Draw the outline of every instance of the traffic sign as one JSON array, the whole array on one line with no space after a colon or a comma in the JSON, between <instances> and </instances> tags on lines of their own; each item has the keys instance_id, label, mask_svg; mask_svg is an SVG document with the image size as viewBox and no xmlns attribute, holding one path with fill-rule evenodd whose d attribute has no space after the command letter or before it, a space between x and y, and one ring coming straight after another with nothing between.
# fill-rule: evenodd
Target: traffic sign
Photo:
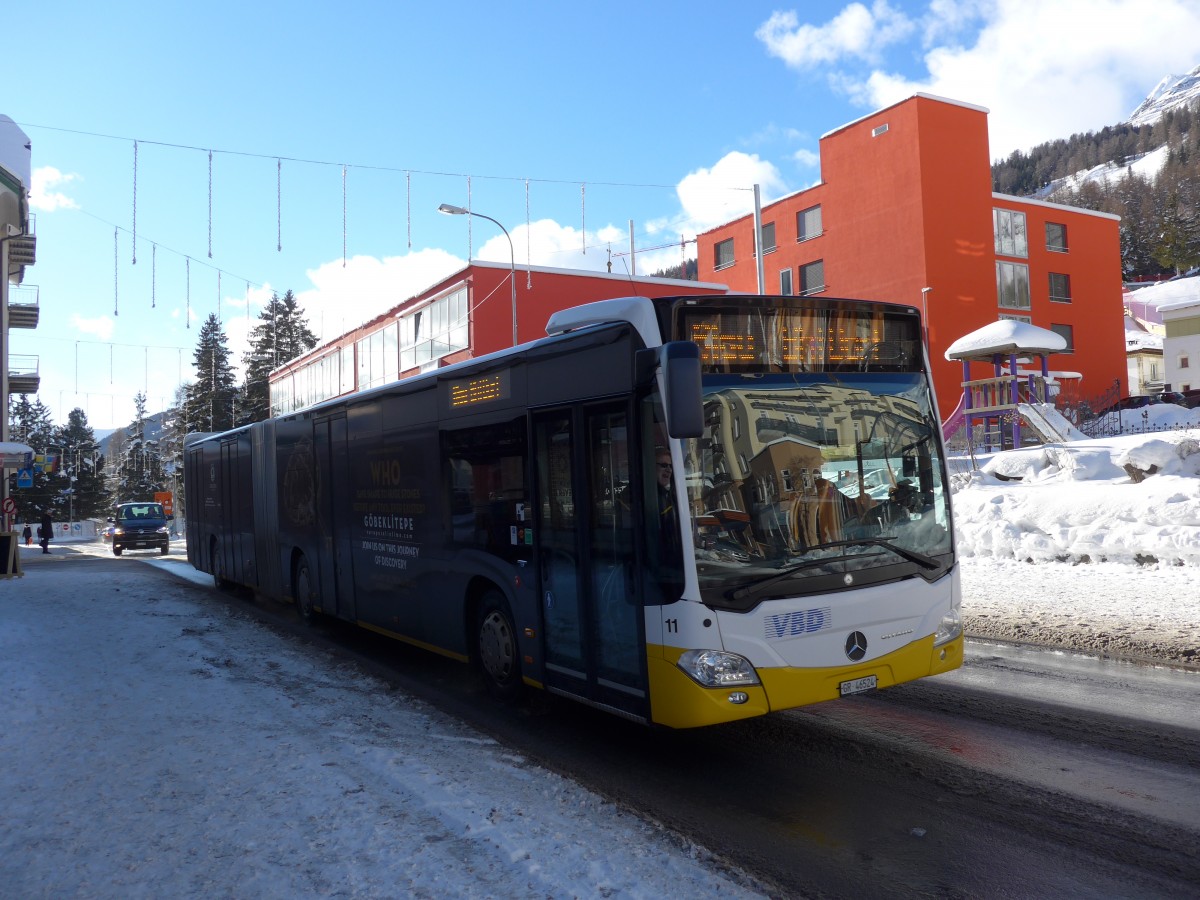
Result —
<instances>
[{"instance_id":1,"label":"traffic sign","mask_svg":"<svg viewBox=\"0 0 1200 900\"><path fill-rule=\"evenodd\" d=\"M13 497L7 497L3 499L2 507L3 513L10 515L16 514L17 508L16 503Z\"/></svg>"}]
</instances>

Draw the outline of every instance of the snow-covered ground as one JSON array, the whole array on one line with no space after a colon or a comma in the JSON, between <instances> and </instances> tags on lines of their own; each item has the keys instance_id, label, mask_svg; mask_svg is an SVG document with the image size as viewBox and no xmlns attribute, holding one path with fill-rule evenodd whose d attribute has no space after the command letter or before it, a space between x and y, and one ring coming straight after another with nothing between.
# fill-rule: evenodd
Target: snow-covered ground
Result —
<instances>
[{"instance_id":1,"label":"snow-covered ground","mask_svg":"<svg viewBox=\"0 0 1200 900\"><path fill-rule=\"evenodd\" d=\"M205 898L428 897L760 897L750 882L711 863L710 855L518 755L350 665L339 665L205 597L183 581L148 579L137 561L101 581L83 582L71 567L38 558L21 579L0 583L0 873L0 896L8 898ZM146 557L153 565L185 567L179 560Z\"/></svg>"},{"instance_id":2,"label":"snow-covered ground","mask_svg":"<svg viewBox=\"0 0 1200 900\"><path fill-rule=\"evenodd\" d=\"M1068 647L1092 652L1200 665L1200 587L1195 570L1200 563L1200 411L1164 404L1133 412L1136 423L1160 427L1181 426L1172 430L1043 446L994 454L974 472L958 467L953 498L957 545L963 558L964 616L968 634Z\"/></svg>"},{"instance_id":3,"label":"snow-covered ground","mask_svg":"<svg viewBox=\"0 0 1200 900\"><path fill-rule=\"evenodd\" d=\"M692 846L349 666L337 666L178 582L144 578L135 559L102 581L86 583L35 547L20 549L28 564L25 577L0 582L0 884L3 897L588 897L761 896L752 880L719 864L708 849ZM954 499L968 633L1180 662L1200 663L1200 597L1194 573L1200 554L1200 428L1144 437L1125 437L997 454L976 473L959 471ZM143 556L148 563L207 580L178 560L179 548L171 558ZM108 554L107 545L94 542L54 551ZM1124 465L1155 474L1132 479Z\"/></svg>"}]
</instances>

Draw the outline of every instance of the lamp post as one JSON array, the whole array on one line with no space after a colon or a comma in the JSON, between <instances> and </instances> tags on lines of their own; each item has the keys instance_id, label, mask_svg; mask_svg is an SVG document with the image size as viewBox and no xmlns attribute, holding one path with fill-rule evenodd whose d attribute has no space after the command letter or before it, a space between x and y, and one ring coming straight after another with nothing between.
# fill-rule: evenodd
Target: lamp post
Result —
<instances>
[{"instance_id":1,"label":"lamp post","mask_svg":"<svg viewBox=\"0 0 1200 900\"><path fill-rule=\"evenodd\" d=\"M461 207L443 203L439 206L438 211L448 215L467 215L485 219L498 226L505 235L510 247L512 323L512 333L513 347L518 344L516 288L515 275L515 255L511 238L508 232L500 222L493 218Z\"/></svg>"}]
</instances>

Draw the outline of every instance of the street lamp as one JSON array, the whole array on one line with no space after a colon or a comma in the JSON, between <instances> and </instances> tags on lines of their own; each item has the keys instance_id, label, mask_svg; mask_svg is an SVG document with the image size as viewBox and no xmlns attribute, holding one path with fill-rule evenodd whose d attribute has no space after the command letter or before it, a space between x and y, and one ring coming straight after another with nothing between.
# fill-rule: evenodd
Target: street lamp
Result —
<instances>
[{"instance_id":1,"label":"street lamp","mask_svg":"<svg viewBox=\"0 0 1200 900\"><path fill-rule=\"evenodd\" d=\"M505 235L510 247L511 287L512 319L512 334L513 346L517 345L518 341L517 324L517 309L515 271L515 255L511 238L508 232L500 222L493 218L461 207L443 203L439 206L438 211L448 215L467 215L485 219L497 225Z\"/></svg>"}]
</instances>

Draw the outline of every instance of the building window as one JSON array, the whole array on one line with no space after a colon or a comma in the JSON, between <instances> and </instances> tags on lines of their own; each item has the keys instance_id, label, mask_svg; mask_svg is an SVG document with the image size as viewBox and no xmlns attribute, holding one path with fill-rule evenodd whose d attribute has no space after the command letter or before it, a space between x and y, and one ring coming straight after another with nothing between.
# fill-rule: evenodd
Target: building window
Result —
<instances>
[{"instance_id":1,"label":"building window","mask_svg":"<svg viewBox=\"0 0 1200 900\"><path fill-rule=\"evenodd\" d=\"M1049 273L1049 297L1052 302L1071 303L1070 276L1066 274L1052 273Z\"/></svg>"},{"instance_id":2,"label":"building window","mask_svg":"<svg viewBox=\"0 0 1200 900\"><path fill-rule=\"evenodd\" d=\"M784 490L789 493L795 490L791 471L788 469L781 469L780 473L783 483Z\"/></svg>"},{"instance_id":3,"label":"building window","mask_svg":"<svg viewBox=\"0 0 1200 900\"><path fill-rule=\"evenodd\" d=\"M363 390L396 380L398 376L397 359L397 325L392 323L356 342L358 365L358 390Z\"/></svg>"},{"instance_id":4,"label":"building window","mask_svg":"<svg viewBox=\"0 0 1200 900\"><path fill-rule=\"evenodd\" d=\"M440 298L420 310L401 317L399 321L399 370L404 371L415 368L436 365L438 360L451 353L468 348L468 312L467 289L463 287L446 296Z\"/></svg>"},{"instance_id":5,"label":"building window","mask_svg":"<svg viewBox=\"0 0 1200 900\"><path fill-rule=\"evenodd\" d=\"M732 238L716 243L714 250L715 251L714 268L718 270L725 268L734 264L734 242Z\"/></svg>"},{"instance_id":6,"label":"building window","mask_svg":"<svg viewBox=\"0 0 1200 900\"><path fill-rule=\"evenodd\" d=\"M792 272L789 267L788 269L780 270L779 277L780 295L790 295L793 293L792 280Z\"/></svg>"},{"instance_id":7,"label":"building window","mask_svg":"<svg viewBox=\"0 0 1200 900\"><path fill-rule=\"evenodd\" d=\"M1045 225L1046 239L1046 248L1048 251L1065 253L1068 251L1067 238L1067 228L1065 224L1047 222Z\"/></svg>"},{"instance_id":8,"label":"building window","mask_svg":"<svg viewBox=\"0 0 1200 900\"><path fill-rule=\"evenodd\" d=\"M880 136L885 133L889 131L889 125L886 123L875 127L872 131L872 137L876 137Z\"/></svg>"},{"instance_id":9,"label":"building window","mask_svg":"<svg viewBox=\"0 0 1200 900\"><path fill-rule=\"evenodd\" d=\"M1066 342L1066 346L1065 350L1060 352L1069 353L1074 353L1073 332L1073 326L1060 324L1050 324L1050 330L1064 338Z\"/></svg>"},{"instance_id":10,"label":"building window","mask_svg":"<svg viewBox=\"0 0 1200 900\"><path fill-rule=\"evenodd\" d=\"M1189 357L1186 355L1180 355L1178 364L1180 369L1185 369L1189 368Z\"/></svg>"},{"instance_id":11,"label":"building window","mask_svg":"<svg viewBox=\"0 0 1200 900\"><path fill-rule=\"evenodd\" d=\"M1015 309L1030 309L1029 270L1027 265L1002 262L996 262L998 306L1006 308Z\"/></svg>"},{"instance_id":12,"label":"building window","mask_svg":"<svg viewBox=\"0 0 1200 900\"><path fill-rule=\"evenodd\" d=\"M822 232L822 217L821 206L818 205L804 210L797 214L797 241L802 242L820 236Z\"/></svg>"},{"instance_id":13,"label":"building window","mask_svg":"<svg viewBox=\"0 0 1200 900\"><path fill-rule=\"evenodd\" d=\"M1023 322L1027 324L1032 324L1031 316L1004 314L999 314L998 318L1002 321L1009 320Z\"/></svg>"},{"instance_id":14,"label":"building window","mask_svg":"<svg viewBox=\"0 0 1200 900\"><path fill-rule=\"evenodd\" d=\"M825 290L825 283L823 265L823 259L818 261L801 266L799 270L800 278L800 294L805 296Z\"/></svg>"},{"instance_id":15,"label":"building window","mask_svg":"<svg viewBox=\"0 0 1200 900\"><path fill-rule=\"evenodd\" d=\"M763 225L761 231L760 242L764 254L776 250L775 223L771 222Z\"/></svg>"},{"instance_id":16,"label":"building window","mask_svg":"<svg viewBox=\"0 0 1200 900\"><path fill-rule=\"evenodd\" d=\"M1028 250L1026 230L1026 218L1024 213L1003 209L996 208L993 210L994 226L995 252L999 255L1020 257L1024 258L1028 256Z\"/></svg>"}]
</instances>

